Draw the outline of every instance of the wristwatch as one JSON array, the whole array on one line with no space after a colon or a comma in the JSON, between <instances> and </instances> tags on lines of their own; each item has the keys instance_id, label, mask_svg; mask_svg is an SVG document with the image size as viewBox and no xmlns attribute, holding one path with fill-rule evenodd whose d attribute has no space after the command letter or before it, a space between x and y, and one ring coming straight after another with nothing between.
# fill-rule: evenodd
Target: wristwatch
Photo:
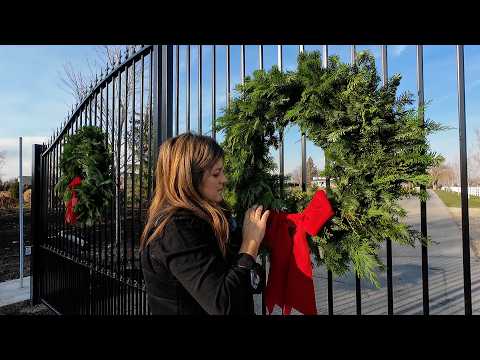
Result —
<instances>
[{"instance_id":1,"label":"wristwatch","mask_svg":"<svg viewBox=\"0 0 480 360\"><path fill-rule=\"evenodd\" d=\"M261 265L255 261L254 257L249 254L245 253L239 253L236 263L236 266L250 270L250 282L253 292L256 293L260 290L261 292L260 286L262 282L262 276L263 272L261 270Z\"/></svg>"}]
</instances>

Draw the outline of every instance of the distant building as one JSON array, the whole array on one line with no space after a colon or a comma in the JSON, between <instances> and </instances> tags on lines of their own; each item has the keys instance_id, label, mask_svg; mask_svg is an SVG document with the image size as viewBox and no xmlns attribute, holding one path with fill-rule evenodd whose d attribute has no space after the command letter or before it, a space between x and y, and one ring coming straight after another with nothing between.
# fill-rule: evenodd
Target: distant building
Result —
<instances>
[{"instance_id":1,"label":"distant building","mask_svg":"<svg viewBox=\"0 0 480 360\"><path fill-rule=\"evenodd\" d=\"M325 188L326 186L326 177L318 177L314 176L312 179L312 184L318 187Z\"/></svg>"}]
</instances>

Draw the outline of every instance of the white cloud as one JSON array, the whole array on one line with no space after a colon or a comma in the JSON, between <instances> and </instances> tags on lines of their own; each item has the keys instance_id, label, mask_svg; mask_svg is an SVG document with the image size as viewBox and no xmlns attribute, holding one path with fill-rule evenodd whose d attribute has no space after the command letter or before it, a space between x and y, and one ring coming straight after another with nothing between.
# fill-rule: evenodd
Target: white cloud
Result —
<instances>
[{"instance_id":1,"label":"white cloud","mask_svg":"<svg viewBox=\"0 0 480 360\"><path fill-rule=\"evenodd\" d=\"M19 174L19 138L0 138L0 152L3 152L5 156L4 166L0 170L0 176L4 181L12 178L17 178ZM34 136L22 137L22 159L23 157L22 171L24 176L30 176L32 171L31 167L32 149L32 144L40 144L46 141L45 137Z\"/></svg>"},{"instance_id":2,"label":"white cloud","mask_svg":"<svg viewBox=\"0 0 480 360\"><path fill-rule=\"evenodd\" d=\"M399 56L407 49L407 45L394 45L390 47L392 48L392 54L394 57L398 57Z\"/></svg>"}]
</instances>

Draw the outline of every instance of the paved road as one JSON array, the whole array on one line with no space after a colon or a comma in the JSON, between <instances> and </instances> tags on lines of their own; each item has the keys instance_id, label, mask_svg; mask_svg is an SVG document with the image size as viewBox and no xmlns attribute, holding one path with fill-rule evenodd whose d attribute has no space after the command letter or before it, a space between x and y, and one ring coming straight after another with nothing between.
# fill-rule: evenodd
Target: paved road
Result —
<instances>
[{"instance_id":1,"label":"paved road","mask_svg":"<svg viewBox=\"0 0 480 360\"><path fill-rule=\"evenodd\" d=\"M464 314L463 269L461 231L448 209L434 192L430 191L431 196L427 203L427 232L432 238L432 244L428 250L428 261L430 314ZM392 244L394 314L423 314L422 265L421 250L419 246L413 248ZM387 314L387 297L386 272L378 274L382 286L378 289L366 281L362 281L362 314ZM356 314L355 281L353 274L338 278L334 277L334 314ZM327 274L325 268L314 268L314 277L318 314L328 314L327 289ZM472 251L471 272L473 313L480 314L480 259L474 256ZM408 212L406 223L420 231L420 207L418 199L407 199L402 201L402 205ZM255 303L257 313L261 313L260 298L256 296ZM383 247L380 254L382 259L386 265L386 252ZM273 314L281 314L278 307Z\"/></svg>"}]
</instances>

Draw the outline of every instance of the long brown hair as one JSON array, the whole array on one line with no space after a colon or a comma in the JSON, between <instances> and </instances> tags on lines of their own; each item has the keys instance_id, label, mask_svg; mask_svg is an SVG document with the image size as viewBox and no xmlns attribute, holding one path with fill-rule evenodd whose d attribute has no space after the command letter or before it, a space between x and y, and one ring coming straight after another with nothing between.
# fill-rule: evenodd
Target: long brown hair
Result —
<instances>
[{"instance_id":1,"label":"long brown hair","mask_svg":"<svg viewBox=\"0 0 480 360\"><path fill-rule=\"evenodd\" d=\"M204 173L212 168L218 160L222 159L224 154L222 149L213 138L189 133L185 133L169 139L160 146L155 175L156 183L154 194L148 213L147 221L140 240L140 252L154 239L163 235L164 229L174 213L180 209L187 209L191 211L197 216L207 221L211 226L217 239L221 252L225 256L229 234L228 221L226 216L229 212L224 201L220 205L205 198L200 194L199 189Z\"/></svg>"}]
</instances>

